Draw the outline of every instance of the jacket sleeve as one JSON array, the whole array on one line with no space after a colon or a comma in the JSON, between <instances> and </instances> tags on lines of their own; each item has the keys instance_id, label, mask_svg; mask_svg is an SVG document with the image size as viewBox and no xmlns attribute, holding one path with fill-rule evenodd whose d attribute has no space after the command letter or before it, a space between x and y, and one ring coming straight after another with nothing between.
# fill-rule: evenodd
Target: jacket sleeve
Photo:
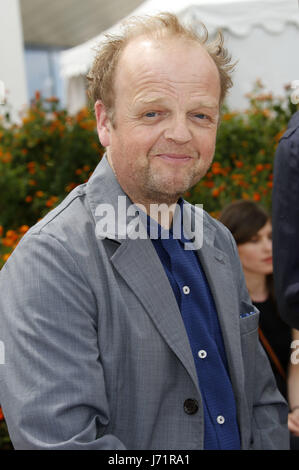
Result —
<instances>
[{"instance_id":1,"label":"jacket sleeve","mask_svg":"<svg viewBox=\"0 0 299 470\"><path fill-rule=\"evenodd\" d=\"M17 247L0 273L0 286L1 290L0 303L0 338L5 348L5 363L0 365L0 400L14 449L53 449L83 450L124 449L124 445L117 438L106 431L111 417L105 387L105 381L97 339L97 308L93 294L80 272L80 268L65 247L52 236L45 234L27 234Z\"/></svg>"},{"instance_id":2,"label":"jacket sleeve","mask_svg":"<svg viewBox=\"0 0 299 470\"><path fill-rule=\"evenodd\" d=\"M255 341L251 340L251 347L255 347L255 362L248 365L252 379L250 390L245 391L251 395L251 431L252 437L251 448L257 450L289 450L289 433L287 424L288 416L288 407L286 402L280 393L277 387L275 378L268 358L259 340L258 333L258 329L255 330ZM246 285L242 267L234 239L231 237L233 247L235 262L235 267L234 271L238 278L236 281L239 288L240 301L246 304L252 304Z\"/></svg>"},{"instance_id":3,"label":"jacket sleeve","mask_svg":"<svg viewBox=\"0 0 299 470\"><path fill-rule=\"evenodd\" d=\"M289 129L280 142L275 156L272 216L273 224L273 247L274 277L277 300L280 314L283 320L293 328L299 329L299 249L298 245L299 229L299 127L298 123L296 128Z\"/></svg>"}]
</instances>

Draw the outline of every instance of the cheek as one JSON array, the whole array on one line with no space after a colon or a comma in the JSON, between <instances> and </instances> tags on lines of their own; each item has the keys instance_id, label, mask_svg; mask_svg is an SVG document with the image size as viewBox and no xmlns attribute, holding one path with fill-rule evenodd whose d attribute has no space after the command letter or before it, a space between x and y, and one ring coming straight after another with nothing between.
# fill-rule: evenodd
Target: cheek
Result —
<instances>
[{"instance_id":1,"label":"cheek","mask_svg":"<svg viewBox=\"0 0 299 470\"><path fill-rule=\"evenodd\" d=\"M254 249L250 249L250 247L245 247L245 246L239 249L239 254L241 262L244 268L253 268L258 264L257 255L256 251Z\"/></svg>"},{"instance_id":2,"label":"cheek","mask_svg":"<svg viewBox=\"0 0 299 470\"><path fill-rule=\"evenodd\" d=\"M206 133L200 133L202 134L196 136L194 140L198 153L199 153L207 159L205 160L209 160L213 159L215 150L216 140L216 132L210 132Z\"/></svg>"}]
</instances>

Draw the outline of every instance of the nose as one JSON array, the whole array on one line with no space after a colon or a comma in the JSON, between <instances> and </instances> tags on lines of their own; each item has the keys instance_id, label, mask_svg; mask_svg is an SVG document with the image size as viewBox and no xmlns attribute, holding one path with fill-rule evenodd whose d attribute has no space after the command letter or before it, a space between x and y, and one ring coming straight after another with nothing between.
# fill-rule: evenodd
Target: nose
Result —
<instances>
[{"instance_id":1,"label":"nose","mask_svg":"<svg viewBox=\"0 0 299 470\"><path fill-rule=\"evenodd\" d=\"M192 135L188 127L188 123L186 121L186 117L181 116L183 117L178 117L174 118L170 121L166 130L165 131L164 135L167 140L170 140L175 142L178 144L184 144L188 142L192 139Z\"/></svg>"},{"instance_id":2,"label":"nose","mask_svg":"<svg viewBox=\"0 0 299 470\"><path fill-rule=\"evenodd\" d=\"M272 240L267 237L264 240L263 245L264 251L266 251L268 253L272 253Z\"/></svg>"}]
</instances>

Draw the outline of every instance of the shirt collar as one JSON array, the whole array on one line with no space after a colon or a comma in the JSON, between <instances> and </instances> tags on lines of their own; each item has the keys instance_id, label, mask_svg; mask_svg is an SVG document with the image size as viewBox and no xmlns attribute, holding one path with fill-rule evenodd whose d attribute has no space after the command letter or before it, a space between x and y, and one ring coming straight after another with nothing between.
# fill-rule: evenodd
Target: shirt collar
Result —
<instances>
[{"instance_id":1,"label":"shirt collar","mask_svg":"<svg viewBox=\"0 0 299 470\"><path fill-rule=\"evenodd\" d=\"M177 206L174 215L174 219L171 228L168 230L164 228L155 220L148 215L147 216L147 233L151 239L177 239L180 243L184 244L190 242L190 240L184 237L183 218L182 219L184 201L181 197L177 202ZM180 231L176 230L175 233L173 229L174 225L174 220L176 221L175 226L180 228Z\"/></svg>"}]
</instances>

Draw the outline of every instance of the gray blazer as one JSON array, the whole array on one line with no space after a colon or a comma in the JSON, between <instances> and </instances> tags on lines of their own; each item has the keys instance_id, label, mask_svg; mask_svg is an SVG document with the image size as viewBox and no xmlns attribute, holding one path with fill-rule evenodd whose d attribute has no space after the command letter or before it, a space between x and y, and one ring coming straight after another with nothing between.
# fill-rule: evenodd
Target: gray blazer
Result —
<instances>
[{"instance_id":1,"label":"gray blazer","mask_svg":"<svg viewBox=\"0 0 299 470\"><path fill-rule=\"evenodd\" d=\"M112 203L116 208L118 195L124 195L107 161L104 157L87 184L78 187L59 205L25 235L0 273L0 339L5 345L5 364L0 365L0 399L12 441L16 449L202 449L204 436L203 406L191 349L176 300L162 265L150 240L115 239L112 235L102 240L95 237L96 209L99 203ZM232 236L225 227L204 212L204 241L198 255L207 276L214 297L222 331L237 408L242 449L288 449L287 407L276 386L269 362L258 341L258 311L251 305ZM186 414L185 400L190 398L198 401L200 409L194 414ZM243 318L242 314L255 310L255 314Z\"/></svg>"}]
</instances>

